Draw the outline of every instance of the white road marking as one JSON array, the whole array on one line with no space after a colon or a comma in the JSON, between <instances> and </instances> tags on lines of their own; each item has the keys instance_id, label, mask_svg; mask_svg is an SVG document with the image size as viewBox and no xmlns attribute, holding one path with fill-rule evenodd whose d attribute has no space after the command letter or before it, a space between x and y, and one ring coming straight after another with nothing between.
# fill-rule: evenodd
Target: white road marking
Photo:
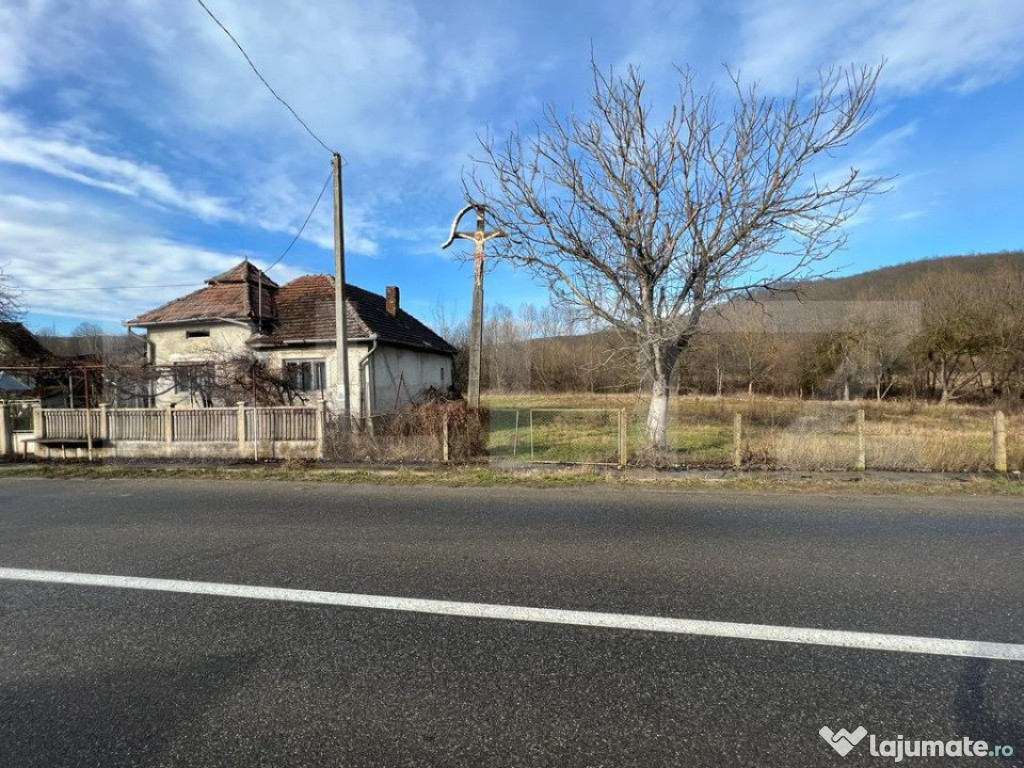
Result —
<instances>
[{"instance_id":1,"label":"white road marking","mask_svg":"<svg viewBox=\"0 0 1024 768\"><path fill-rule=\"evenodd\" d=\"M557 624L577 626L817 645L857 649L1016 661L1024 661L1024 644L1016 644L906 636L876 633L685 619L449 601L190 581L8 568L0 568L0 580L23 581L178 593L411 612L457 617Z\"/></svg>"}]
</instances>

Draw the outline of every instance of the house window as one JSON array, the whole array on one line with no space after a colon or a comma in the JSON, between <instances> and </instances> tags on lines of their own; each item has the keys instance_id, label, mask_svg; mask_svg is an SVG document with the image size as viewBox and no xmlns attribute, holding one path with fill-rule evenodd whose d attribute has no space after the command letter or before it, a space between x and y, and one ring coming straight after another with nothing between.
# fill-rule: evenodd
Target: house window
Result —
<instances>
[{"instance_id":1,"label":"house window","mask_svg":"<svg viewBox=\"0 0 1024 768\"><path fill-rule=\"evenodd\" d=\"M185 332L186 339L199 338L207 338L211 335L209 329L199 329L195 330L189 330Z\"/></svg>"},{"instance_id":2,"label":"house window","mask_svg":"<svg viewBox=\"0 0 1024 768\"><path fill-rule=\"evenodd\" d=\"M201 394L204 400L208 399L214 380L213 368L211 364L203 363L194 363L190 364L173 364L172 371L174 386L174 393L179 394Z\"/></svg>"},{"instance_id":3,"label":"house window","mask_svg":"<svg viewBox=\"0 0 1024 768\"><path fill-rule=\"evenodd\" d=\"M285 376L295 390L304 392L317 391L323 392L326 385L326 365L324 361L290 361L285 363Z\"/></svg>"}]
</instances>

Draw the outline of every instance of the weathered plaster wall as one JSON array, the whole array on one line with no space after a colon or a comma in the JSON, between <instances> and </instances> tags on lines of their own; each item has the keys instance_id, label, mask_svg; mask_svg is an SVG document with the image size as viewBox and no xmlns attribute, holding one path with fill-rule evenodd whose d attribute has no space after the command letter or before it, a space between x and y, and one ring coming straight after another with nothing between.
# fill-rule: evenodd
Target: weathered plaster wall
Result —
<instances>
[{"instance_id":1,"label":"weathered plaster wall","mask_svg":"<svg viewBox=\"0 0 1024 768\"><path fill-rule=\"evenodd\" d=\"M452 381L451 359L446 355L382 345L378 346L371 359L371 364L361 370L360 365L371 348L370 342L350 342L348 353L351 411L356 417L369 415L367 392L373 391L373 410L374 414L392 412L397 402L400 407L431 385L444 390ZM250 353L245 343L251 335L251 329L231 323L213 323L150 328L149 339L153 345L156 365L168 365L215 360ZM289 362L321 361L326 364L327 385L324 392L325 399L333 404L338 375L333 345L300 346L256 353L273 369L279 369ZM156 404L162 406L171 404L181 407L195 405L188 393L174 393L170 378L158 382ZM209 329L211 336L202 338L187 338L186 330ZM307 395L312 403L320 398L320 392L311 392Z\"/></svg>"},{"instance_id":2,"label":"weathered plaster wall","mask_svg":"<svg viewBox=\"0 0 1024 768\"><path fill-rule=\"evenodd\" d=\"M396 402L400 406L419 395L426 388L432 386L444 390L452 383L451 360L449 356L381 345L372 358L374 395L374 413L388 413L394 410Z\"/></svg>"},{"instance_id":3,"label":"weathered plaster wall","mask_svg":"<svg viewBox=\"0 0 1024 768\"><path fill-rule=\"evenodd\" d=\"M227 358L248 352L244 342L253 334L251 328L231 323L210 323L151 327L148 332L149 341L153 344L156 365L168 366L176 364L208 361ZM193 405L190 393L174 393L172 378L166 377L156 383L156 406L172 405L185 406ZM187 332L200 329L210 330L209 338L187 338Z\"/></svg>"},{"instance_id":4,"label":"weathered plaster wall","mask_svg":"<svg viewBox=\"0 0 1024 768\"><path fill-rule=\"evenodd\" d=\"M268 364L272 369L280 369L288 362L321 361L326 364L327 385L324 392L324 397L328 402L333 403L336 383L339 378L337 370L335 349L334 345L318 345L298 348L286 348L265 353ZM359 405L363 396L359 378L359 364L369 348L368 344L361 342L353 342L348 345L348 358L351 410L355 415L360 415ZM307 395L313 401L319 399L319 392L311 392Z\"/></svg>"}]
</instances>

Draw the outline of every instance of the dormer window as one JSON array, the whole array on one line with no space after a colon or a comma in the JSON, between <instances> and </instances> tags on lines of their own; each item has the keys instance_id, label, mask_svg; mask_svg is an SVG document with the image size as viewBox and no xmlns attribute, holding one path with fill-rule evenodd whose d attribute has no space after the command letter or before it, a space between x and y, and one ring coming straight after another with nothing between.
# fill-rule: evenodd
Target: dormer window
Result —
<instances>
[{"instance_id":1,"label":"dormer window","mask_svg":"<svg viewBox=\"0 0 1024 768\"><path fill-rule=\"evenodd\" d=\"M186 339L201 338L208 338L210 335L210 329L197 329L195 330L189 330L185 332Z\"/></svg>"}]
</instances>

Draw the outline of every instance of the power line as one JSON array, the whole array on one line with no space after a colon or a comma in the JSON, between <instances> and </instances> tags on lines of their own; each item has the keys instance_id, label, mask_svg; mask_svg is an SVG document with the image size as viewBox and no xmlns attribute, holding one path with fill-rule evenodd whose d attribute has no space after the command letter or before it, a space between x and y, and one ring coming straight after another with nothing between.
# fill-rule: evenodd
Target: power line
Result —
<instances>
[{"instance_id":1,"label":"power line","mask_svg":"<svg viewBox=\"0 0 1024 768\"><path fill-rule=\"evenodd\" d=\"M275 267L288 253L297 241L317 208L330 181L333 175L333 168L331 173L329 173L314 203L308 213L303 223L291 241L278 258L265 269L259 271L258 289L257 293L258 299L258 306L257 313L258 317L262 318L263 312L263 287L262 278L267 272Z\"/></svg>"},{"instance_id":2,"label":"power line","mask_svg":"<svg viewBox=\"0 0 1024 768\"><path fill-rule=\"evenodd\" d=\"M323 186L314 203L307 215L303 223L289 244L275 261L269 265L266 269L262 270L264 273L268 272L272 269L288 254L299 238L316 210L331 179L334 172L328 174Z\"/></svg>"},{"instance_id":3,"label":"power line","mask_svg":"<svg viewBox=\"0 0 1024 768\"><path fill-rule=\"evenodd\" d=\"M319 143L322 148L331 153L335 152L320 138L298 114L273 88L263 76L247 53L239 42L210 9L203 0L196 0L210 17L231 40L241 53L250 67L264 85L274 97L278 101L286 108L312 138Z\"/></svg>"}]
</instances>

